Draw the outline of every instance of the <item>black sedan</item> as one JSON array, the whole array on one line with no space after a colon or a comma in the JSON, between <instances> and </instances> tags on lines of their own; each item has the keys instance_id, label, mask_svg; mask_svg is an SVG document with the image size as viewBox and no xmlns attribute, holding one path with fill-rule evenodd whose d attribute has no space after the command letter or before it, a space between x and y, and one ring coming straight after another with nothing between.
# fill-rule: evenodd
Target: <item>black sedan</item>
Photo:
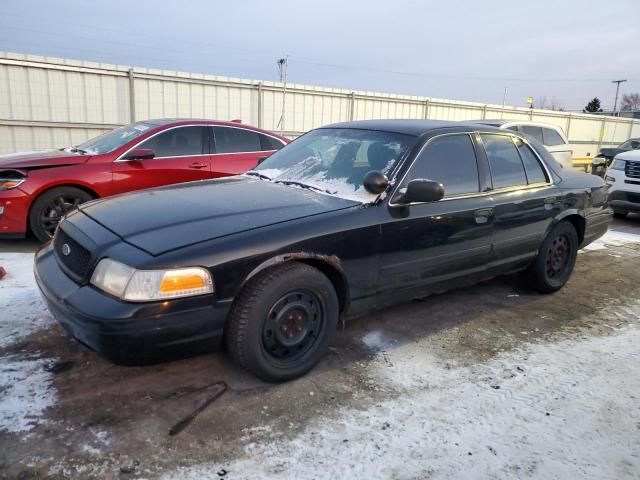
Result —
<instances>
[{"instance_id":1,"label":"black sedan","mask_svg":"<svg viewBox=\"0 0 640 480\"><path fill-rule=\"evenodd\" d=\"M592 174L604 177L605 172L616 155L623 152L640 149L640 138L632 138L615 147L602 148L597 156L594 157L591 170Z\"/></svg>"},{"instance_id":2,"label":"black sedan","mask_svg":"<svg viewBox=\"0 0 640 480\"><path fill-rule=\"evenodd\" d=\"M340 319L507 272L521 271L531 287L542 293L556 292L568 281L574 267L577 250L605 234L612 217L603 180L597 177L563 170L542 146L517 133L486 126L453 122L385 120L340 123L311 131L280 150L246 175L148 190L83 204L62 222L53 241L36 253L35 276L51 311L73 337L117 363L132 364L165 358L169 355L207 351L224 345L231 356L254 374L269 381L283 381L300 376L317 364L331 343Z\"/></svg>"}]
</instances>

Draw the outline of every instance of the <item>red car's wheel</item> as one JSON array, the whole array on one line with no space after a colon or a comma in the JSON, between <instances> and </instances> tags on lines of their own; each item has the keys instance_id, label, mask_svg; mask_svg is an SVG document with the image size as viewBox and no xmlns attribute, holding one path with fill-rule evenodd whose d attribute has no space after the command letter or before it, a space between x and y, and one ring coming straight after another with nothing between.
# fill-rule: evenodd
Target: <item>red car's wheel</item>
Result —
<instances>
[{"instance_id":1,"label":"red car's wheel","mask_svg":"<svg viewBox=\"0 0 640 480\"><path fill-rule=\"evenodd\" d=\"M80 189L72 187L58 187L47 191L40 195L34 203L29 214L29 222L31 230L38 240L45 242L52 238L58 224L65 214L76 207L80 204L93 198L90 194Z\"/></svg>"}]
</instances>

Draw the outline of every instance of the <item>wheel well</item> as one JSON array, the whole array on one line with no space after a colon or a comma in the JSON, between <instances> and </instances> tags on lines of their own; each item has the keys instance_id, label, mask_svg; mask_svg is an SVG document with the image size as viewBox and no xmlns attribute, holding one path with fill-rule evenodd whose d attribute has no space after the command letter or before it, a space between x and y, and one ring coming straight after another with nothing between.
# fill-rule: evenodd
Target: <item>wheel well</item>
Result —
<instances>
[{"instance_id":1,"label":"wheel well","mask_svg":"<svg viewBox=\"0 0 640 480\"><path fill-rule=\"evenodd\" d=\"M28 232L32 234L31 228L30 221L29 221L32 209L36 201L44 194L54 189L59 188L63 188L67 187L76 188L83 191L88 194L94 199L98 198L99 196L96 192L85 186L76 184L59 184L43 190L31 201L27 215L27 226Z\"/></svg>"},{"instance_id":2,"label":"wheel well","mask_svg":"<svg viewBox=\"0 0 640 480\"><path fill-rule=\"evenodd\" d=\"M342 273L337 269L324 260L311 258L303 258L296 261L310 265L319 270L330 280L333 285L339 300L340 314L344 313L348 307L348 285Z\"/></svg>"},{"instance_id":3,"label":"wheel well","mask_svg":"<svg viewBox=\"0 0 640 480\"><path fill-rule=\"evenodd\" d=\"M578 237L578 244L581 245L584 239L585 227L585 222L584 218L576 214L572 214L562 219L569 222L575 227Z\"/></svg>"}]
</instances>

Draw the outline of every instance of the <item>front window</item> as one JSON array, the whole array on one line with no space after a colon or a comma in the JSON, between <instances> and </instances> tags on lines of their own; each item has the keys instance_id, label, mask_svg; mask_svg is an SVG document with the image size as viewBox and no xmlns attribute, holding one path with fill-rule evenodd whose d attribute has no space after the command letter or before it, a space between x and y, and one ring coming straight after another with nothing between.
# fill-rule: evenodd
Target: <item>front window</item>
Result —
<instances>
[{"instance_id":1,"label":"front window","mask_svg":"<svg viewBox=\"0 0 640 480\"><path fill-rule=\"evenodd\" d=\"M120 127L94 138L87 141L71 149L73 151L79 151L79 153L86 153L94 155L108 153L113 151L121 147L132 140L146 133L151 129L156 127L155 125L142 123L136 123L126 126Z\"/></svg>"},{"instance_id":2,"label":"front window","mask_svg":"<svg viewBox=\"0 0 640 480\"><path fill-rule=\"evenodd\" d=\"M630 139L620 145L618 148L625 149L640 149L640 139Z\"/></svg>"},{"instance_id":3,"label":"front window","mask_svg":"<svg viewBox=\"0 0 640 480\"><path fill-rule=\"evenodd\" d=\"M369 193L363 186L363 179L368 172L377 170L387 174L415 141L415 137L396 133L351 129L339 129L319 129L304 135L271 156L248 174L259 174L265 178L276 182L314 189L330 194L362 202L370 202L376 199L377 195Z\"/></svg>"}]
</instances>

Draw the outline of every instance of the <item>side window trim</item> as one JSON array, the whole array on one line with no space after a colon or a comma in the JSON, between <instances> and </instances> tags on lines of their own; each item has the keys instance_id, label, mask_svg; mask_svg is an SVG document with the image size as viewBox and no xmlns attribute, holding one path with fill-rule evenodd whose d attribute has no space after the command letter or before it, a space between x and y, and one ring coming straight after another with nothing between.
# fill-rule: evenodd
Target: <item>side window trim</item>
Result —
<instances>
[{"instance_id":1,"label":"side window trim","mask_svg":"<svg viewBox=\"0 0 640 480\"><path fill-rule=\"evenodd\" d=\"M215 129L214 127L223 128L232 128L245 131L252 133L257 134L259 139L260 144L260 148L262 148L262 140L260 139L260 135L264 135L269 137L282 144L283 148L286 145L283 141L276 137L263 132L241 127L237 126L225 125L211 125L212 144L213 146L211 155L232 155L243 154L256 153L274 151L276 150L264 150L248 151L236 152L218 153L216 148Z\"/></svg>"},{"instance_id":2,"label":"side window trim","mask_svg":"<svg viewBox=\"0 0 640 480\"><path fill-rule=\"evenodd\" d=\"M141 145L155 137L166 132L176 129L180 128L193 127L207 127L207 125L199 124L189 124L187 125L179 125L168 128L167 129L163 129L147 137L130 148L120 155L114 162L127 162L132 160L124 158L129 152L137 148ZM202 153L200 154L184 155L172 156L154 157L153 160L171 158L194 157L203 156L207 156L211 154L207 153ZM201 147L203 152L205 150L204 146L204 139L201 139Z\"/></svg>"},{"instance_id":3,"label":"side window trim","mask_svg":"<svg viewBox=\"0 0 640 480\"><path fill-rule=\"evenodd\" d=\"M550 178L551 178L543 163L533 148L529 144L525 142L517 136L512 136L512 140L521 159L521 161L525 167L525 175L527 179L527 186L535 185L533 186L549 184L551 183ZM516 140L521 140L524 148L528 148L533 154L535 159L538 163L541 168L544 175L547 180L544 182L538 182L532 183L529 181L529 177L523 156L519 147Z\"/></svg>"},{"instance_id":4,"label":"side window trim","mask_svg":"<svg viewBox=\"0 0 640 480\"><path fill-rule=\"evenodd\" d=\"M516 136L507 132L478 132L479 141L482 145L483 150L486 157L487 157L488 165L491 177L491 181L492 185L491 190L493 192L501 192L511 190L517 190L529 187L528 180L524 163L516 144L515 145L514 138ZM508 137L513 145L518 155L523 171L527 184L521 185L510 185L508 186L495 188L493 180L493 173L491 169L491 165L488 159L485 146L481 136L483 134L488 135L492 135Z\"/></svg>"},{"instance_id":5,"label":"side window trim","mask_svg":"<svg viewBox=\"0 0 640 480\"><path fill-rule=\"evenodd\" d=\"M419 148L408 167L403 173L401 178L393 188L391 193L388 197L388 206L409 206L429 203L431 202L417 202L401 205L392 203L391 199L395 198L397 192L412 169L415 163L428 145L435 139L449 136L462 135L466 135L470 141L475 154L476 166L479 182L479 189L482 188L482 180L480 174L480 170L478 152L474 139L474 132L454 132L450 133L444 133L435 135L427 139ZM490 195L490 191L480 191L473 193L461 194L446 196L438 202L475 197Z\"/></svg>"}]
</instances>

